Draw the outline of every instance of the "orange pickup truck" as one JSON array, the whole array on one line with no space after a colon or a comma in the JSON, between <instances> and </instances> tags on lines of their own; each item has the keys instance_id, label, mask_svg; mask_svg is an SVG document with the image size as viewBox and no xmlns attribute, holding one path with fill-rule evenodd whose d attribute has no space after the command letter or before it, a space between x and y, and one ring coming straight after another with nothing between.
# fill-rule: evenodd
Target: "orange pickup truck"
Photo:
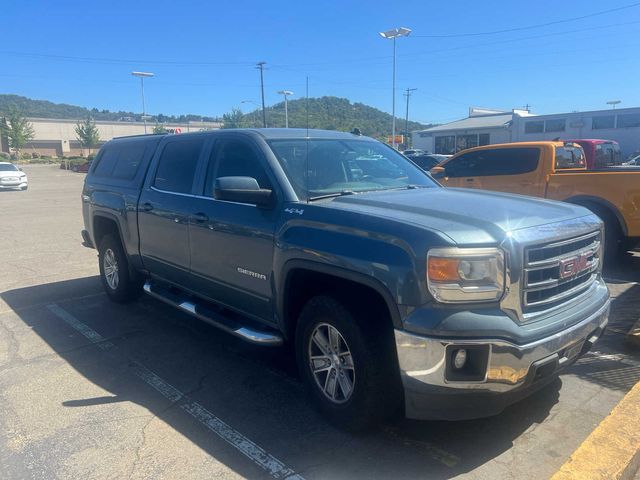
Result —
<instances>
[{"instance_id":1,"label":"orange pickup truck","mask_svg":"<svg viewBox=\"0 0 640 480\"><path fill-rule=\"evenodd\" d=\"M445 186L482 189L514 193L564 201L584 206L599 216L604 221L606 234L605 253L609 257L632 248L640 242L640 168L612 168L607 170L587 171L583 149L575 143L542 141L491 145L464 150L431 170L432 176Z\"/></svg>"}]
</instances>

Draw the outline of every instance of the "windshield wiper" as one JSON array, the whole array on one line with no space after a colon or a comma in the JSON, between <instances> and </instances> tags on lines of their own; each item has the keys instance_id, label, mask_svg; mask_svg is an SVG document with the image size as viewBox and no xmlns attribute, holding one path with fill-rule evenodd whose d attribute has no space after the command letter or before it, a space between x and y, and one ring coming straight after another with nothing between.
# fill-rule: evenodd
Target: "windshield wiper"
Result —
<instances>
[{"instance_id":1,"label":"windshield wiper","mask_svg":"<svg viewBox=\"0 0 640 480\"><path fill-rule=\"evenodd\" d=\"M309 201L321 200L322 199L331 198L355 194L355 192L351 190L344 190L340 192L339 192L311 197L309 197Z\"/></svg>"}]
</instances>

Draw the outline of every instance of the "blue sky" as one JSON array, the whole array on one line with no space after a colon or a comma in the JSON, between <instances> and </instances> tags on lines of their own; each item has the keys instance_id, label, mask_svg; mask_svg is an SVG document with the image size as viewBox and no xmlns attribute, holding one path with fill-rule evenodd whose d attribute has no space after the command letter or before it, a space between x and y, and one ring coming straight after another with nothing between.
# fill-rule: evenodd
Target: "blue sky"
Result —
<instances>
[{"instance_id":1,"label":"blue sky","mask_svg":"<svg viewBox=\"0 0 640 480\"><path fill-rule=\"evenodd\" d=\"M466 116L469 105L508 109L530 104L535 114L607 108L606 101L619 98L622 107L640 106L640 5L597 15L592 14L634 4L632 0L597 1L593 0L519 2L502 0L433 2L425 1L368 2L331 1L189 1L140 0L95 2L25 0L18 2L3 2L0 50L0 92L102 109L141 111L139 82L129 74L133 70L153 71L156 77L145 82L148 113L220 115L235 106L249 112L254 106L241 100L260 101L259 74L254 67L256 61L266 61L265 92L267 105L282 101L277 90L292 89L295 98L304 97L305 79L308 75L310 96L335 95L391 111L392 41L382 39L376 32L399 26L412 28L412 36L398 40L397 91L397 115L404 116L403 88L417 88L411 99L411 118L423 122L445 122ZM514 30L510 32L465 36L498 30Z\"/></svg>"}]
</instances>

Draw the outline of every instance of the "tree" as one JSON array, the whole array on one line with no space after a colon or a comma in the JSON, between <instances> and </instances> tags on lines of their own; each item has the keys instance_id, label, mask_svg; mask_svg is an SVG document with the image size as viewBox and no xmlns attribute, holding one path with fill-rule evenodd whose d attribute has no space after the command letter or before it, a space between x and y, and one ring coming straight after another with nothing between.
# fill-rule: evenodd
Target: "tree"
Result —
<instances>
[{"instance_id":1,"label":"tree","mask_svg":"<svg viewBox=\"0 0 640 480\"><path fill-rule=\"evenodd\" d=\"M244 115L240 109L236 108L232 108L231 112L223 115L222 120L223 124L222 128L242 128L243 125Z\"/></svg>"},{"instance_id":2,"label":"tree","mask_svg":"<svg viewBox=\"0 0 640 480\"><path fill-rule=\"evenodd\" d=\"M100 138L98 130L94 122L91 117L87 117L83 122L78 122L75 128L76 136L81 145L89 150L89 154L91 153L91 149L98 145Z\"/></svg>"},{"instance_id":3,"label":"tree","mask_svg":"<svg viewBox=\"0 0 640 480\"><path fill-rule=\"evenodd\" d=\"M153 130L153 133L156 134L163 134L167 133L167 131L163 124L158 123L154 126Z\"/></svg>"},{"instance_id":4,"label":"tree","mask_svg":"<svg viewBox=\"0 0 640 480\"><path fill-rule=\"evenodd\" d=\"M20 150L30 141L34 138L35 134L32 124L25 118L19 110L15 109L11 109L6 117L3 117L0 126L0 132L7 140L9 148L14 150L17 156L20 157Z\"/></svg>"}]
</instances>

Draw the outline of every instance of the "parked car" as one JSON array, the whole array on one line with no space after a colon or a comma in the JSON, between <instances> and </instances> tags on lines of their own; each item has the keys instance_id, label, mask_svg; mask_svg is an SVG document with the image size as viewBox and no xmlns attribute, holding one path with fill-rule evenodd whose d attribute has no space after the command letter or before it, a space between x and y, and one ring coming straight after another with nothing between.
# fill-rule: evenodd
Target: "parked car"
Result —
<instances>
[{"instance_id":1,"label":"parked car","mask_svg":"<svg viewBox=\"0 0 640 480\"><path fill-rule=\"evenodd\" d=\"M603 219L606 229L606 257L614 258L617 253L628 251L640 242L640 170L633 168L614 168L592 171L588 170L582 148L578 144L567 142L545 142L541 141L492 145L474 148L459 153L432 170L432 174L445 186L473 188L515 193L563 201L584 206Z\"/></svg>"},{"instance_id":2,"label":"parked car","mask_svg":"<svg viewBox=\"0 0 640 480\"><path fill-rule=\"evenodd\" d=\"M420 149L409 149L402 152L403 155L408 156L419 155L427 153Z\"/></svg>"},{"instance_id":3,"label":"parked car","mask_svg":"<svg viewBox=\"0 0 640 480\"><path fill-rule=\"evenodd\" d=\"M614 141L598 139L571 139L564 142L576 143L581 146L585 154L587 169L592 170L602 169L610 167L620 166L623 162L621 149L618 143Z\"/></svg>"},{"instance_id":4,"label":"parked car","mask_svg":"<svg viewBox=\"0 0 640 480\"><path fill-rule=\"evenodd\" d=\"M78 173L87 173L92 163L92 161L88 161L84 163L79 165L75 164L71 166L71 170Z\"/></svg>"},{"instance_id":5,"label":"parked car","mask_svg":"<svg viewBox=\"0 0 640 480\"><path fill-rule=\"evenodd\" d=\"M423 154L419 155L415 155L408 158L415 163L421 168L426 171L430 170L451 156L452 155L432 154Z\"/></svg>"},{"instance_id":6,"label":"parked car","mask_svg":"<svg viewBox=\"0 0 640 480\"><path fill-rule=\"evenodd\" d=\"M28 179L26 174L22 170L22 169L11 163L7 162L0 162L0 189L14 189L27 190L28 186Z\"/></svg>"},{"instance_id":7,"label":"parked car","mask_svg":"<svg viewBox=\"0 0 640 480\"><path fill-rule=\"evenodd\" d=\"M492 415L554 380L560 371L588 351L607 325L610 300L601 272L602 221L581 206L509 195L445 188L392 148L370 138L341 132L299 129L242 129L191 133L182 135L130 137L110 140L101 149L85 180L82 196L85 244L97 246L101 281L108 297L117 303L134 299L141 291L242 339L263 346L292 343L303 382L317 408L333 423L351 430L367 426L401 409L411 418L463 419Z\"/></svg>"}]
</instances>

